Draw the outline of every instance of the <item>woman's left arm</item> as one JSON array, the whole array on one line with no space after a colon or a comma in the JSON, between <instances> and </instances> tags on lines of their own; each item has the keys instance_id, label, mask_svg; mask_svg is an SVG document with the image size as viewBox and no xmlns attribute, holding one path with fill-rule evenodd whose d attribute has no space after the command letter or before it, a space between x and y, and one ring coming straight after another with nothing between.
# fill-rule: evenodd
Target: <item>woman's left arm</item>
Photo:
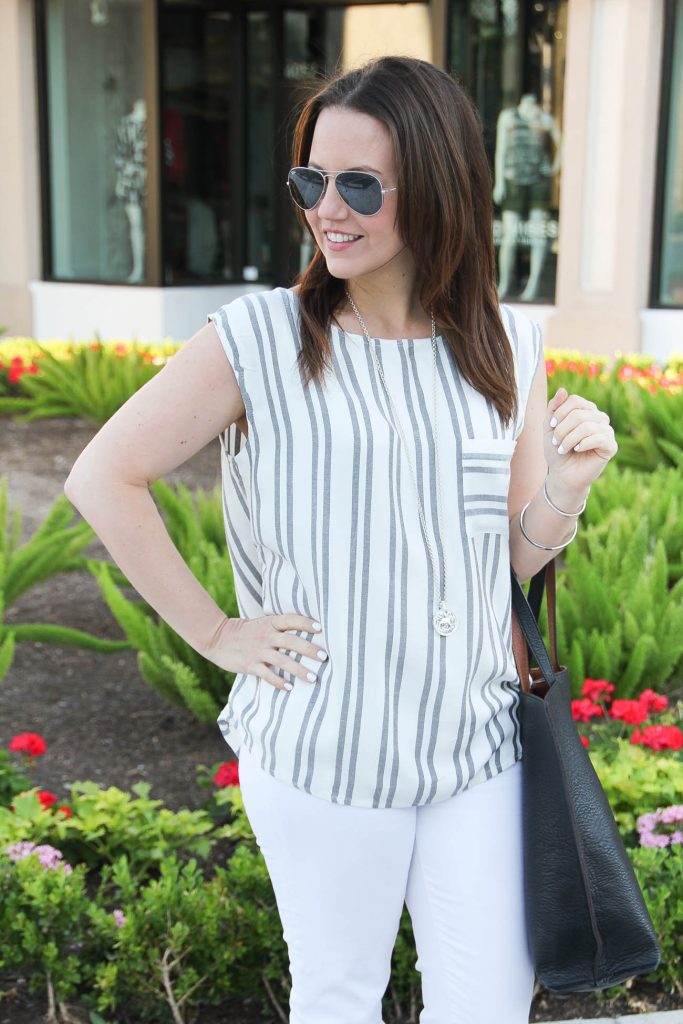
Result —
<instances>
[{"instance_id":1,"label":"woman's left arm","mask_svg":"<svg viewBox=\"0 0 683 1024\"><path fill-rule=\"evenodd\" d=\"M549 546L565 545L572 536L578 516L567 518L554 510L543 493L544 482L551 502L566 513L578 512L589 493L591 484L603 471L607 463L619 449L607 414L598 409L594 402L560 388L548 402L545 360L542 355L528 396L523 429L518 439L512 459L508 507L510 523L510 562L521 583L528 580L559 552L537 548L524 536L520 524L520 515L525 505L524 526L527 533L537 543Z\"/></svg>"}]
</instances>

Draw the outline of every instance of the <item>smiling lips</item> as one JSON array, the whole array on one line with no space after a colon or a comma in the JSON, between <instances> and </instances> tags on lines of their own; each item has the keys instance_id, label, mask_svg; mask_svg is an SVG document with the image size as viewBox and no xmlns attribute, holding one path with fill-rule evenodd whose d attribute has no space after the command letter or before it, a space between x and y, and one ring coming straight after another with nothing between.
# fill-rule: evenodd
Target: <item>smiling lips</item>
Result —
<instances>
[{"instance_id":1,"label":"smiling lips","mask_svg":"<svg viewBox=\"0 0 683 1024\"><path fill-rule=\"evenodd\" d=\"M329 247L332 251L341 251L349 247L362 237L353 235L346 234L339 232L325 232L325 236Z\"/></svg>"}]
</instances>

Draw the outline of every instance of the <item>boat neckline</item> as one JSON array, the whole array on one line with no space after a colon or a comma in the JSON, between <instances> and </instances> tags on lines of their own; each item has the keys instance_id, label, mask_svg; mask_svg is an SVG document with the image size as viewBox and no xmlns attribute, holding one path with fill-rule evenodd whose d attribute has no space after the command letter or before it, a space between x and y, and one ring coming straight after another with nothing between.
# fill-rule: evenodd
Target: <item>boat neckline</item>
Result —
<instances>
[{"instance_id":1,"label":"boat neckline","mask_svg":"<svg viewBox=\"0 0 683 1024\"><path fill-rule=\"evenodd\" d=\"M395 345L404 342L411 344L420 343L431 342L431 336L424 338L382 338L370 336L373 341L390 343ZM330 325L341 334L361 341L365 341L365 335L350 332L345 330L336 324ZM297 310L299 307L299 301L297 293L291 287L286 289L296 304ZM436 341L443 340L443 335L440 333L436 333Z\"/></svg>"}]
</instances>

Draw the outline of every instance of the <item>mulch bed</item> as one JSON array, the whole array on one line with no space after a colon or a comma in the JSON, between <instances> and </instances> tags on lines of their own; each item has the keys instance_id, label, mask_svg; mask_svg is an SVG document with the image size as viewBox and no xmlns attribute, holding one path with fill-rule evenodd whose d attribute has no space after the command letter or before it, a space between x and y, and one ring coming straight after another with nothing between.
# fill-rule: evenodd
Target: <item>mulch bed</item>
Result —
<instances>
[{"instance_id":1,"label":"mulch bed","mask_svg":"<svg viewBox=\"0 0 683 1024\"><path fill-rule=\"evenodd\" d=\"M216 726L199 724L188 712L170 706L144 683L138 672L135 651L101 654L68 647L29 643L19 645L10 672L0 684L0 745L7 746L12 735L29 730L43 735L49 748L30 773L33 784L54 792L59 801L68 799L70 782L89 779L105 787L111 785L126 789L140 779L151 784L150 797L162 799L171 809L202 807L207 793L196 783L195 767L230 760L234 756ZM63 494L63 483L77 457L97 431L79 419L50 419L21 424L0 416L1 471L8 479L9 509L18 504L22 512L22 542L40 525L57 495ZM30 590L6 612L6 622L58 623L110 638L122 638L121 630L101 596L96 580L87 572L59 575ZM621 999L608 1007L595 993L576 993L560 996L541 990L534 998L530 1021L573 1019L681 1008L681 999L641 980L632 986L629 1000ZM26 978L7 970L0 972L0 1024L38 1024L46 1009L45 998L27 993ZM212 489L220 480L219 446L216 440L164 479L169 483L182 482L190 488ZM246 1005L238 1008L225 1006L205 1010L198 1024L278 1024L274 1014L271 1022ZM98 538L86 551L93 557L111 559ZM116 1024L135 1024L121 1017Z\"/></svg>"}]
</instances>

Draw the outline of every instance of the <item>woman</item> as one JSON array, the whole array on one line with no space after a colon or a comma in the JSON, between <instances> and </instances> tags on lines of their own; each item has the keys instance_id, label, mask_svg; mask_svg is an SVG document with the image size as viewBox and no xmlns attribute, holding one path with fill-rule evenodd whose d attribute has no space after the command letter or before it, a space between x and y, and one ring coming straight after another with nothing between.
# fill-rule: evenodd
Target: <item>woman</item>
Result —
<instances>
[{"instance_id":1,"label":"woman","mask_svg":"<svg viewBox=\"0 0 683 1024\"><path fill-rule=\"evenodd\" d=\"M608 418L595 404L561 389L548 401L540 326L496 300L491 183L477 111L458 81L424 61L388 56L324 82L299 115L288 184L300 221L317 243L314 258L296 286L247 294L221 307L167 365L107 422L71 471L69 495L144 599L199 652L237 677L218 724L239 759L244 805L270 873L291 961L291 1024L378 1024L404 899L414 930L424 1005L420 1024L525 1024L535 984L523 913L519 684L511 644L509 564L526 581L572 539L591 484L618 449ZM219 434L223 444L224 515L241 618L228 618L198 583L171 542L148 492L148 482L166 474Z\"/></svg>"}]
</instances>

